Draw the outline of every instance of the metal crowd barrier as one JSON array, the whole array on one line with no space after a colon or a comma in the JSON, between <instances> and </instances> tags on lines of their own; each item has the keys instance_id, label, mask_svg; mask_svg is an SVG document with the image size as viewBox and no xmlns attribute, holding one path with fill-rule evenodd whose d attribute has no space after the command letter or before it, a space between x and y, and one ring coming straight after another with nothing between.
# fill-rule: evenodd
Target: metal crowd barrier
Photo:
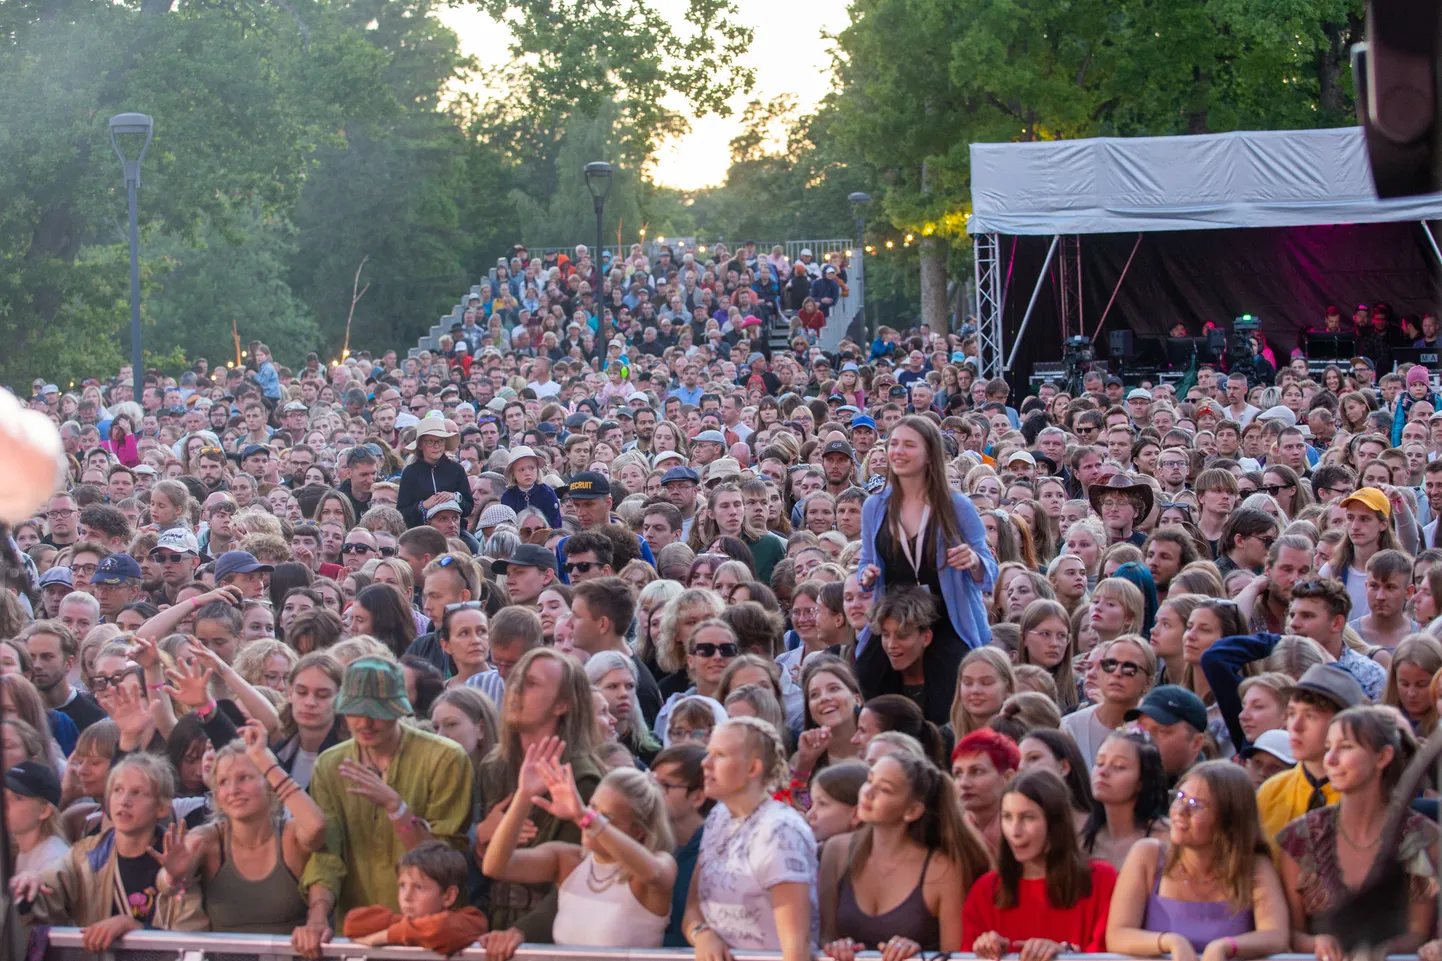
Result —
<instances>
[{"instance_id":1,"label":"metal crowd barrier","mask_svg":"<svg viewBox=\"0 0 1442 961\"><path fill-rule=\"evenodd\" d=\"M100 957L102 961L285 961L297 956L288 937L273 936L142 931L131 933ZM693 952L676 949L616 949L529 944L518 949L514 961L692 961ZM367 947L339 939L323 945L323 957L329 961L418 961L441 956L416 948L394 947ZM44 961L95 961L96 956L82 950L80 928L55 928L50 931L50 944ZM1098 954L1061 954L1057 961L1137 961L1128 955ZM734 961L780 961L779 952L733 952ZM1265 961L1315 961L1314 955L1286 954L1272 956ZM469 961L484 961L485 951L470 948L453 957ZM1416 961L1416 955L1391 955L1389 961ZM948 956L957 961L976 961L976 955L960 954ZM874 951L857 954L861 959L876 959L881 956ZM941 956L927 954L924 961L932 961ZM1160 958L1140 961L1167 961Z\"/></svg>"}]
</instances>

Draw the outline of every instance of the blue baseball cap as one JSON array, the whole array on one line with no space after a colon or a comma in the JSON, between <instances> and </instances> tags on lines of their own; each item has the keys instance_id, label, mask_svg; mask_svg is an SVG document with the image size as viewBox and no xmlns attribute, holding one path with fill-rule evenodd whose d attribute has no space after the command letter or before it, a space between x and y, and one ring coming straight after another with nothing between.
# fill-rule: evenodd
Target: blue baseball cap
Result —
<instances>
[{"instance_id":1,"label":"blue baseball cap","mask_svg":"<svg viewBox=\"0 0 1442 961\"><path fill-rule=\"evenodd\" d=\"M964 351L959 350L952 352L950 360L954 363L962 363L966 361L967 357Z\"/></svg>"},{"instance_id":2,"label":"blue baseball cap","mask_svg":"<svg viewBox=\"0 0 1442 961\"><path fill-rule=\"evenodd\" d=\"M852 430L859 428L868 428L874 431L878 429L875 420L869 415L862 414L853 417L850 422L850 426Z\"/></svg>"},{"instance_id":3,"label":"blue baseball cap","mask_svg":"<svg viewBox=\"0 0 1442 961\"><path fill-rule=\"evenodd\" d=\"M252 553L241 550L235 550L222 553L216 560L214 568L214 579L217 584L221 584L226 577L237 574L251 573L257 571L269 572L274 570L272 566L261 564Z\"/></svg>"},{"instance_id":4,"label":"blue baseball cap","mask_svg":"<svg viewBox=\"0 0 1442 961\"><path fill-rule=\"evenodd\" d=\"M91 578L91 584L120 585L129 580L140 580L143 576L139 564L128 554L118 553L107 556L100 562Z\"/></svg>"},{"instance_id":5,"label":"blue baseball cap","mask_svg":"<svg viewBox=\"0 0 1442 961\"><path fill-rule=\"evenodd\" d=\"M668 469L661 479L662 485L673 482L686 481L699 484L700 478L698 472L688 466L677 466Z\"/></svg>"}]
</instances>

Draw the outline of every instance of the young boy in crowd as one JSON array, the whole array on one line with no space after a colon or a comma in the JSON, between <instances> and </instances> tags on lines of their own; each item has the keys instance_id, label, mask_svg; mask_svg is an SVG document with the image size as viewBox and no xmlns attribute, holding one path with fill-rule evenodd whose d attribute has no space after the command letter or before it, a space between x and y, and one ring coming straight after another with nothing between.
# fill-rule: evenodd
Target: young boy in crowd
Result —
<instances>
[{"instance_id":1,"label":"young boy in crowd","mask_svg":"<svg viewBox=\"0 0 1442 961\"><path fill-rule=\"evenodd\" d=\"M456 908L462 887L467 881L466 857L442 841L425 841L403 856L397 866L399 915L383 905L355 908L345 918L343 932L348 939L367 946L397 945L421 947L447 956L466 948L487 932L486 916L475 907Z\"/></svg>"},{"instance_id":2,"label":"young boy in crowd","mask_svg":"<svg viewBox=\"0 0 1442 961\"><path fill-rule=\"evenodd\" d=\"M1382 550L1373 555L1366 564L1366 591L1370 612L1353 620L1349 623L1365 641L1393 651L1403 638L1419 629L1416 623L1406 612L1406 603L1413 591L1411 572L1412 562L1410 556L1398 550Z\"/></svg>"},{"instance_id":3,"label":"young boy in crowd","mask_svg":"<svg viewBox=\"0 0 1442 961\"><path fill-rule=\"evenodd\" d=\"M1285 721L1290 751L1297 763L1295 767L1268 779L1257 792L1257 802L1264 835L1270 843L1288 823L1315 808L1337 803L1340 796L1328 781L1324 765L1327 731L1333 718L1343 710L1369 703L1360 685L1350 674L1329 664L1317 664L1309 668L1290 692Z\"/></svg>"}]
</instances>

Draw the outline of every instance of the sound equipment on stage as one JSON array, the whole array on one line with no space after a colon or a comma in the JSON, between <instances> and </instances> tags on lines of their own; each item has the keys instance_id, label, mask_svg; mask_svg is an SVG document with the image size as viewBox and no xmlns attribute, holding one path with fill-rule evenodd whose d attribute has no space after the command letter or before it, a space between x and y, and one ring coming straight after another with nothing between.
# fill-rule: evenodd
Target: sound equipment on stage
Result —
<instances>
[{"instance_id":1,"label":"sound equipment on stage","mask_svg":"<svg viewBox=\"0 0 1442 961\"><path fill-rule=\"evenodd\" d=\"M1134 332L1129 329L1109 331L1109 349L1111 358L1129 359L1135 356Z\"/></svg>"},{"instance_id":2,"label":"sound equipment on stage","mask_svg":"<svg viewBox=\"0 0 1442 961\"><path fill-rule=\"evenodd\" d=\"M1356 352L1356 333L1350 332L1306 331L1303 335L1303 346L1309 360L1322 360L1346 363Z\"/></svg>"}]
</instances>

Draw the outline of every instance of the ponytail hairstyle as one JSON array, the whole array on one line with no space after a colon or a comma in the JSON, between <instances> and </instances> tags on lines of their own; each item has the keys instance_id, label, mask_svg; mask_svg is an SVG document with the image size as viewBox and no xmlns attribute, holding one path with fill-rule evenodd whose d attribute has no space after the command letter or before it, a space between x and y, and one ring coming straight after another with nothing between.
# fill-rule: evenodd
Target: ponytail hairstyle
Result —
<instances>
[{"instance_id":1,"label":"ponytail hairstyle","mask_svg":"<svg viewBox=\"0 0 1442 961\"><path fill-rule=\"evenodd\" d=\"M646 773L634 767L619 767L608 772L600 783L623 797L631 808L633 824L640 830L641 837L635 839L652 853L669 852L674 848L674 838L666 811L665 799L657 782Z\"/></svg>"},{"instance_id":2,"label":"ponytail hairstyle","mask_svg":"<svg viewBox=\"0 0 1442 961\"><path fill-rule=\"evenodd\" d=\"M910 799L922 805L922 814L907 825L907 836L930 851L938 851L952 862L960 872L962 891L968 890L984 874L993 868L992 859L987 845L966 820L955 784L949 776L928 760L899 751L877 760L877 766L892 761L900 768L910 787ZM853 881L859 877L872 850L874 827L864 823L858 830L849 870Z\"/></svg>"},{"instance_id":3,"label":"ponytail hairstyle","mask_svg":"<svg viewBox=\"0 0 1442 961\"><path fill-rule=\"evenodd\" d=\"M1077 743L1069 734L1056 729L1037 727L1028 732L1018 746L1029 738L1041 743L1056 760L1067 762L1068 770L1064 780L1067 785L1073 808L1082 814L1088 814L1092 809L1094 802L1089 783L1089 769Z\"/></svg>"},{"instance_id":4,"label":"ponytail hairstyle","mask_svg":"<svg viewBox=\"0 0 1442 961\"><path fill-rule=\"evenodd\" d=\"M1092 892L1090 863L1077 840L1070 811L1071 803L1067 786L1053 771L1042 769L1034 769L1018 774L1003 791L1003 805L1008 794L1020 794L1041 808L1047 828L1047 842L1044 854L1046 865L1046 890L1049 907L1059 910L1069 909ZM1019 888L1023 870L1023 864L1016 860L1009 843L1003 840L998 866L1000 882L996 889L995 906L1003 911L1019 905Z\"/></svg>"},{"instance_id":5,"label":"ponytail hairstyle","mask_svg":"<svg viewBox=\"0 0 1442 961\"><path fill-rule=\"evenodd\" d=\"M884 733L895 732L910 736L918 742L927 758L943 770L948 764L945 740L936 724L926 719L917 704L903 694L883 694L864 702L863 710L871 712Z\"/></svg>"}]
</instances>

